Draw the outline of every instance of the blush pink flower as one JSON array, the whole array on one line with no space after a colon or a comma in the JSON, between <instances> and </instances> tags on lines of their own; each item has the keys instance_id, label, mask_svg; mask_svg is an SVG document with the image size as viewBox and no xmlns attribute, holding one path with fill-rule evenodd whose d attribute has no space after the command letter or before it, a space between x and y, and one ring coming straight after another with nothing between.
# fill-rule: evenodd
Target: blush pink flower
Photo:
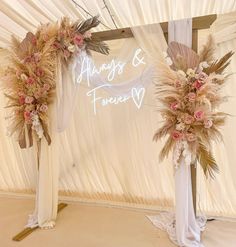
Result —
<instances>
[{"instance_id":1,"label":"blush pink flower","mask_svg":"<svg viewBox=\"0 0 236 247\"><path fill-rule=\"evenodd\" d=\"M32 57L31 56L27 56L24 60L24 63L31 63L32 59Z\"/></svg>"},{"instance_id":2,"label":"blush pink flower","mask_svg":"<svg viewBox=\"0 0 236 247\"><path fill-rule=\"evenodd\" d=\"M175 101L177 102L172 102L170 105L170 109L174 111L178 109L179 107L179 102Z\"/></svg>"},{"instance_id":3,"label":"blush pink flower","mask_svg":"<svg viewBox=\"0 0 236 247\"><path fill-rule=\"evenodd\" d=\"M24 111L24 118L27 122L31 120L31 115L29 111Z\"/></svg>"},{"instance_id":4,"label":"blush pink flower","mask_svg":"<svg viewBox=\"0 0 236 247\"><path fill-rule=\"evenodd\" d=\"M197 80L192 84L193 88L197 89L197 90L201 88L202 84L200 80Z\"/></svg>"},{"instance_id":5,"label":"blush pink flower","mask_svg":"<svg viewBox=\"0 0 236 247\"><path fill-rule=\"evenodd\" d=\"M194 112L194 116L197 121L199 121L203 120L205 113L203 111L199 110L198 110Z\"/></svg>"},{"instance_id":6,"label":"blush pink flower","mask_svg":"<svg viewBox=\"0 0 236 247\"><path fill-rule=\"evenodd\" d=\"M48 106L46 104L42 104L40 107L40 111L42 112L46 112L48 110Z\"/></svg>"},{"instance_id":7,"label":"blush pink flower","mask_svg":"<svg viewBox=\"0 0 236 247\"><path fill-rule=\"evenodd\" d=\"M53 47L57 49L61 48L61 47L60 43L56 41L56 42L53 43Z\"/></svg>"},{"instance_id":8,"label":"blush pink flower","mask_svg":"<svg viewBox=\"0 0 236 247\"><path fill-rule=\"evenodd\" d=\"M71 54L68 50L64 50L63 53L65 58L69 58Z\"/></svg>"},{"instance_id":9,"label":"blush pink flower","mask_svg":"<svg viewBox=\"0 0 236 247\"><path fill-rule=\"evenodd\" d=\"M172 138L177 141L178 140L182 139L183 135L180 131L174 130L172 133Z\"/></svg>"},{"instance_id":10,"label":"blush pink flower","mask_svg":"<svg viewBox=\"0 0 236 247\"><path fill-rule=\"evenodd\" d=\"M189 93L188 93L187 97L189 101L190 102L194 102L196 99L196 94L192 92L191 92Z\"/></svg>"},{"instance_id":11,"label":"blush pink flower","mask_svg":"<svg viewBox=\"0 0 236 247\"><path fill-rule=\"evenodd\" d=\"M206 73L202 72L200 72L197 77L198 77L199 80L204 81L208 76Z\"/></svg>"},{"instance_id":12,"label":"blush pink flower","mask_svg":"<svg viewBox=\"0 0 236 247\"><path fill-rule=\"evenodd\" d=\"M189 115L186 115L184 118L184 123L187 124L192 124L194 121L195 120L193 116Z\"/></svg>"},{"instance_id":13,"label":"blush pink flower","mask_svg":"<svg viewBox=\"0 0 236 247\"><path fill-rule=\"evenodd\" d=\"M38 67L36 70L36 74L38 77L42 77L44 75L44 71L40 68Z\"/></svg>"},{"instance_id":14,"label":"blush pink flower","mask_svg":"<svg viewBox=\"0 0 236 247\"><path fill-rule=\"evenodd\" d=\"M49 84L45 83L43 86L43 89L47 91L51 88Z\"/></svg>"},{"instance_id":15,"label":"blush pink flower","mask_svg":"<svg viewBox=\"0 0 236 247\"><path fill-rule=\"evenodd\" d=\"M25 98L22 94L20 97L19 95L19 102L22 106L25 102Z\"/></svg>"},{"instance_id":16,"label":"blush pink flower","mask_svg":"<svg viewBox=\"0 0 236 247\"><path fill-rule=\"evenodd\" d=\"M191 133L186 133L186 137L187 141L191 142L196 141L197 138L195 134Z\"/></svg>"},{"instance_id":17,"label":"blush pink flower","mask_svg":"<svg viewBox=\"0 0 236 247\"><path fill-rule=\"evenodd\" d=\"M41 58L41 54L38 52L36 53L34 53L33 58L34 58L34 62L37 63L39 62Z\"/></svg>"},{"instance_id":18,"label":"blush pink flower","mask_svg":"<svg viewBox=\"0 0 236 247\"><path fill-rule=\"evenodd\" d=\"M79 34L76 34L73 39L74 45L75 43L78 47L79 46L83 45L83 36Z\"/></svg>"},{"instance_id":19,"label":"blush pink flower","mask_svg":"<svg viewBox=\"0 0 236 247\"><path fill-rule=\"evenodd\" d=\"M41 97L42 95L40 90L38 90L34 92L34 97L37 99Z\"/></svg>"},{"instance_id":20,"label":"blush pink flower","mask_svg":"<svg viewBox=\"0 0 236 247\"><path fill-rule=\"evenodd\" d=\"M182 85L180 80L177 80L174 82L175 88L180 88L181 86Z\"/></svg>"},{"instance_id":21,"label":"blush pink flower","mask_svg":"<svg viewBox=\"0 0 236 247\"><path fill-rule=\"evenodd\" d=\"M31 96L26 96L25 99L25 103L27 104L31 104L34 100L35 99Z\"/></svg>"},{"instance_id":22,"label":"blush pink flower","mask_svg":"<svg viewBox=\"0 0 236 247\"><path fill-rule=\"evenodd\" d=\"M36 45L37 41L36 37L34 35L31 40L31 43L34 45Z\"/></svg>"},{"instance_id":23,"label":"blush pink flower","mask_svg":"<svg viewBox=\"0 0 236 247\"><path fill-rule=\"evenodd\" d=\"M34 84L35 83L35 79L34 78L30 76L30 77L27 78L26 83L30 85Z\"/></svg>"},{"instance_id":24,"label":"blush pink flower","mask_svg":"<svg viewBox=\"0 0 236 247\"><path fill-rule=\"evenodd\" d=\"M204 127L207 128L211 128L213 124L213 123L211 119L208 119L204 120Z\"/></svg>"}]
</instances>

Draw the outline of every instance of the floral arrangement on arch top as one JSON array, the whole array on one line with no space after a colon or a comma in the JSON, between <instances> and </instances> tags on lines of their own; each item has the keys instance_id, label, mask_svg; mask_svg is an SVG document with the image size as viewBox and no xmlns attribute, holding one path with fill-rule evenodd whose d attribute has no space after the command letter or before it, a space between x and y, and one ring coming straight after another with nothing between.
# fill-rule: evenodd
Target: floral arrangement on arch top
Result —
<instances>
[{"instance_id":1,"label":"floral arrangement on arch top","mask_svg":"<svg viewBox=\"0 0 236 247\"><path fill-rule=\"evenodd\" d=\"M161 160L168 156L169 152L173 149L174 151L173 158L175 166L179 166L180 160L183 156L188 159L189 164L193 164L200 163L206 176L214 177L214 171L218 171L218 167L216 162L212 153L212 141L218 141L222 140L222 135L219 128L224 125L228 114L219 111L218 109L221 103L227 100L227 97L222 96L221 90L228 76L223 73L225 69L229 64L229 60L233 54L231 51L218 60L215 60L213 56L215 47L211 35L203 48L199 55L185 45L175 42L171 42L168 47L167 52L169 61L171 61L171 65L163 64L159 66L156 85L156 92L158 99L162 105L160 111L164 120L163 126L155 132L154 139L156 141L167 135L167 140L159 156Z\"/></svg>"},{"instance_id":2,"label":"floral arrangement on arch top","mask_svg":"<svg viewBox=\"0 0 236 247\"><path fill-rule=\"evenodd\" d=\"M69 18L63 18L60 22L41 25L35 34L28 32L22 43L13 37L12 42L12 47L10 50L10 63L4 75L5 87L5 94L8 99L8 103L6 107L11 109L9 118L10 122L9 129L11 135L14 134L21 148L29 147L33 145L33 139L39 142L44 135L50 146L51 140L48 129L49 119L49 115L48 110L55 98L55 93L57 73L57 65L59 60L67 66L68 66L72 59L80 55L83 50L90 54L90 49L107 55L110 52L108 46L103 42L94 39L90 31L91 28L95 27L100 23L97 16L96 16L85 21L72 23Z\"/></svg>"}]
</instances>

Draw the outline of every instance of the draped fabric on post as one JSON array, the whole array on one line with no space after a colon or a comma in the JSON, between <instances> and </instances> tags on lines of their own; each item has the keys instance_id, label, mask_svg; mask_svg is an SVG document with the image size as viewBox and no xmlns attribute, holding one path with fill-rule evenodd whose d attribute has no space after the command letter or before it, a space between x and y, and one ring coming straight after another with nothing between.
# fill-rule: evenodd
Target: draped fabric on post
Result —
<instances>
[{"instance_id":1,"label":"draped fabric on post","mask_svg":"<svg viewBox=\"0 0 236 247\"><path fill-rule=\"evenodd\" d=\"M165 213L159 216L149 216L150 220L158 227L168 232L170 239L179 246L196 247L201 247L201 230L204 230L205 220L202 218L196 220L194 212L192 194L191 172L190 168L191 162L191 153L187 153L188 152L186 149L186 158L182 153L182 157L179 165L175 172L175 214L169 213ZM168 23L168 42L175 41L182 43L190 47L192 46L192 20L188 19L177 21L172 21ZM173 157L173 161L175 161L175 151L174 149Z\"/></svg>"}]
</instances>

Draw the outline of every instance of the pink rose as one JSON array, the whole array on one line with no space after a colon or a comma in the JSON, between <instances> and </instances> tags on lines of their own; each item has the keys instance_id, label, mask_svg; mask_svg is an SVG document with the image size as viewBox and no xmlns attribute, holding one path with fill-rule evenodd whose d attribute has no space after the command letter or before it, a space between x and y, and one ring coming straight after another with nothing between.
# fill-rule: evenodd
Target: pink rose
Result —
<instances>
[{"instance_id":1,"label":"pink rose","mask_svg":"<svg viewBox=\"0 0 236 247\"><path fill-rule=\"evenodd\" d=\"M31 40L31 43L34 45L36 45L37 41L36 37L34 35Z\"/></svg>"},{"instance_id":2,"label":"pink rose","mask_svg":"<svg viewBox=\"0 0 236 247\"><path fill-rule=\"evenodd\" d=\"M199 121L203 120L205 113L203 111L199 110L198 110L194 112L194 116L197 121Z\"/></svg>"},{"instance_id":3,"label":"pink rose","mask_svg":"<svg viewBox=\"0 0 236 247\"><path fill-rule=\"evenodd\" d=\"M207 119L205 120L204 121L204 127L207 128L211 128L211 127L213 124L212 120L208 119Z\"/></svg>"},{"instance_id":4,"label":"pink rose","mask_svg":"<svg viewBox=\"0 0 236 247\"><path fill-rule=\"evenodd\" d=\"M31 104L34 100L34 98L30 96L26 96L25 99L25 103L27 104Z\"/></svg>"},{"instance_id":5,"label":"pink rose","mask_svg":"<svg viewBox=\"0 0 236 247\"><path fill-rule=\"evenodd\" d=\"M43 89L47 91L51 88L49 84L45 83L43 86Z\"/></svg>"},{"instance_id":6,"label":"pink rose","mask_svg":"<svg viewBox=\"0 0 236 247\"><path fill-rule=\"evenodd\" d=\"M192 92L191 92L189 93L188 93L187 97L189 101L190 102L194 102L196 99L196 94Z\"/></svg>"},{"instance_id":7,"label":"pink rose","mask_svg":"<svg viewBox=\"0 0 236 247\"><path fill-rule=\"evenodd\" d=\"M186 115L184 118L184 123L187 124L192 124L194 121L195 120L193 116L189 115Z\"/></svg>"},{"instance_id":8,"label":"pink rose","mask_svg":"<svg viewBox=\"0 0 236 247\"><path fill-rule=\"evenodd\" d=\"M63 53L65 58L69 58L71 54L68 50L64 50Z\"/></svg>"},{"instance_id":9,"label":"pink rose","mask_svg":"<svg viewBox=\"0 0 236 247\"><path fill-rule=\"evenodd\" d=\"M181 86L182 85L180 80L177 80L174 82L175 88L180 88Z\"/></svg>"},{"instance_id":10,"label":"pink rose","mask_svg":"<svg viewBox=\"0 0 236 247\"><path fill-rule=\"evenodd\" d=\"M195 139L197 139L195 134L191 133L186 133L186 137L187 141L192 142L197 140Z\"/></svg>"},{"instance_id":11,"label":"pink rose","mask_svg":"<svg viewBox=\"0 0 236 247\"><path fill-rule=\"evenodd\" d=\"M19 95L19 103L23 105L25 102L25 98L22 94L20 97Z\"/></svg>"},{"instance_id":12,"label":"pink rose","mask_svg":"<svg viewBox=\"0 0 236 247\"><path fill-rule=\"evenodd\" d=\"M36 53L34 53L33 58L34 58L34 62L37 63L39 62L41 58L41 54L38 52Z\"/></svg>"},{"instance_id":13,"label":"pink rose","mask_svg":"<svg viewBox=\"0 0 236 247\"><path fill-rule=\"evenodd\" d=\"M73 39L74 45L75 43L78 47L79 46L83 45L83 36L79 34L76 34Z\"/></svg>"},{"instance_id":14,"label":"pink rose","mask_svg":"<svg viewBox=\"0 0 236 247\"><path fill-rule=\"evenodd\" d=\"M182 133L176 130L175 129L172 133L172 138L177 141L178 140L182 139L183 135Z\"/></svg>"},{"instance_id":15,"label":"pink rose","mask_svg":"<svg viewBox=\"0 0 236 247\"><path fill-rule=\"evenodd\" d=\"M42 104L40 107L40 111L45 112L48 110L48 106L46 104Z\"/></svg>"},{"instance_id":16,"label":"pink rose","mask_svg":"<svg viewBox=\"0 0 236 247\"><path fill-rule=\"evenodd\" d=\"M35 79L34 78L30 76L30 77L27 78L26 83L31 85L35 83Z\"/></svg>"},{"instance_id":17,"label":"pink rose","mask_svg":"<svg viewBox=\"0 0 236 247\"><path fill-rule=\"evenodd\" d=\"M23 91L19 91L18 94L18 96L25 96L24 92Z\"/></svg>"},{"instance_id":18,"label":"pink rose","mask_svg":"<svg viewBox=\"0 0 236 247\"><path fill-rule=\"evenodd\" d=\"M60 43L56 41L56 42L53 43L53 47L56 49L62 48L61 47Z\"/></svg>"},{"instance_id":19,"label":"pink rose","mask_svg":"<svg viewBox=\"0 0 236 247\"><path fill-rule=\"evenodd\" d=\"M31 56L27 56L24 60L24 63L31 63L32 59L32 57Z\"/></svg>"},{"instance_id":20,"label":"pink rose","mask_svg":"<svg viewBox=\"0 0 236 247\"><path fill-rule=\"evenodd\" d=\"M44 75L44 71L40 68L38 67L36 70L36 74L38 77L42 77Z\"/></svg>"},{"instance_id":21,"label":"pink rose","mask_svg":"<svg viewBox=\"0 0 236 247\"><path fill-rule=\"evenodd\" d=\"M193 88L198 89L196 90L200 89L201 85L202 87L202 84L200 80L197 80L192 84Z\"/></svg>"},{"instance_id":22,"label":"pink rose","mask_svg":"<svg viewBox=\"0 0 236 247\"><path fill-rule=\"evenodd\" d=\"M30 121L31 119L31 115L29 111L24 111L24 118L26 121Z\"/></svg>"},{"instance_id":23,"label":"pink rose","mask_svg":"<svg viewBox=\"0 0 236 247\"><path fill-rule=\"evenodd\" d=\"M174 111L178 109L179 108L179 104L176 100L176 102L172 102L170 105L170 109Z\"/></svg>"},{"instance_id":24,"label":"pink rose","mask_svg":"<svg viewBox=\"0 0 236 247\"><path fill-rule=\"evenodd\" d=\"M197 77L199 80L204 81L208 76L206 73L202 72L200 72Z\"/></svg>"}]
</instances>

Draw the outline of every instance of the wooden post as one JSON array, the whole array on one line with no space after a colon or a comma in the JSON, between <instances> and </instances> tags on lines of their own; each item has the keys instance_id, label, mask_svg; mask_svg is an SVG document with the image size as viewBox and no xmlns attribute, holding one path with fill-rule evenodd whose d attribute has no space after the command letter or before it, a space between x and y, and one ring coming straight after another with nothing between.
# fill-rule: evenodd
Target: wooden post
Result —
<instances>
[{"instance_id":1,"label":"wooden post","mask_svg":"<svg viewBox=\"0 0 236 247\"><path fill-rule=\"evenodd\" d=\"M196 198L197 192L197 164L191 164L191 174L192 192L193 204L195 216L197 215L197 202ZM198 30L193 30L192 33L192 48L196 53L198 50Z\"/></svg>"}]
</instances>

